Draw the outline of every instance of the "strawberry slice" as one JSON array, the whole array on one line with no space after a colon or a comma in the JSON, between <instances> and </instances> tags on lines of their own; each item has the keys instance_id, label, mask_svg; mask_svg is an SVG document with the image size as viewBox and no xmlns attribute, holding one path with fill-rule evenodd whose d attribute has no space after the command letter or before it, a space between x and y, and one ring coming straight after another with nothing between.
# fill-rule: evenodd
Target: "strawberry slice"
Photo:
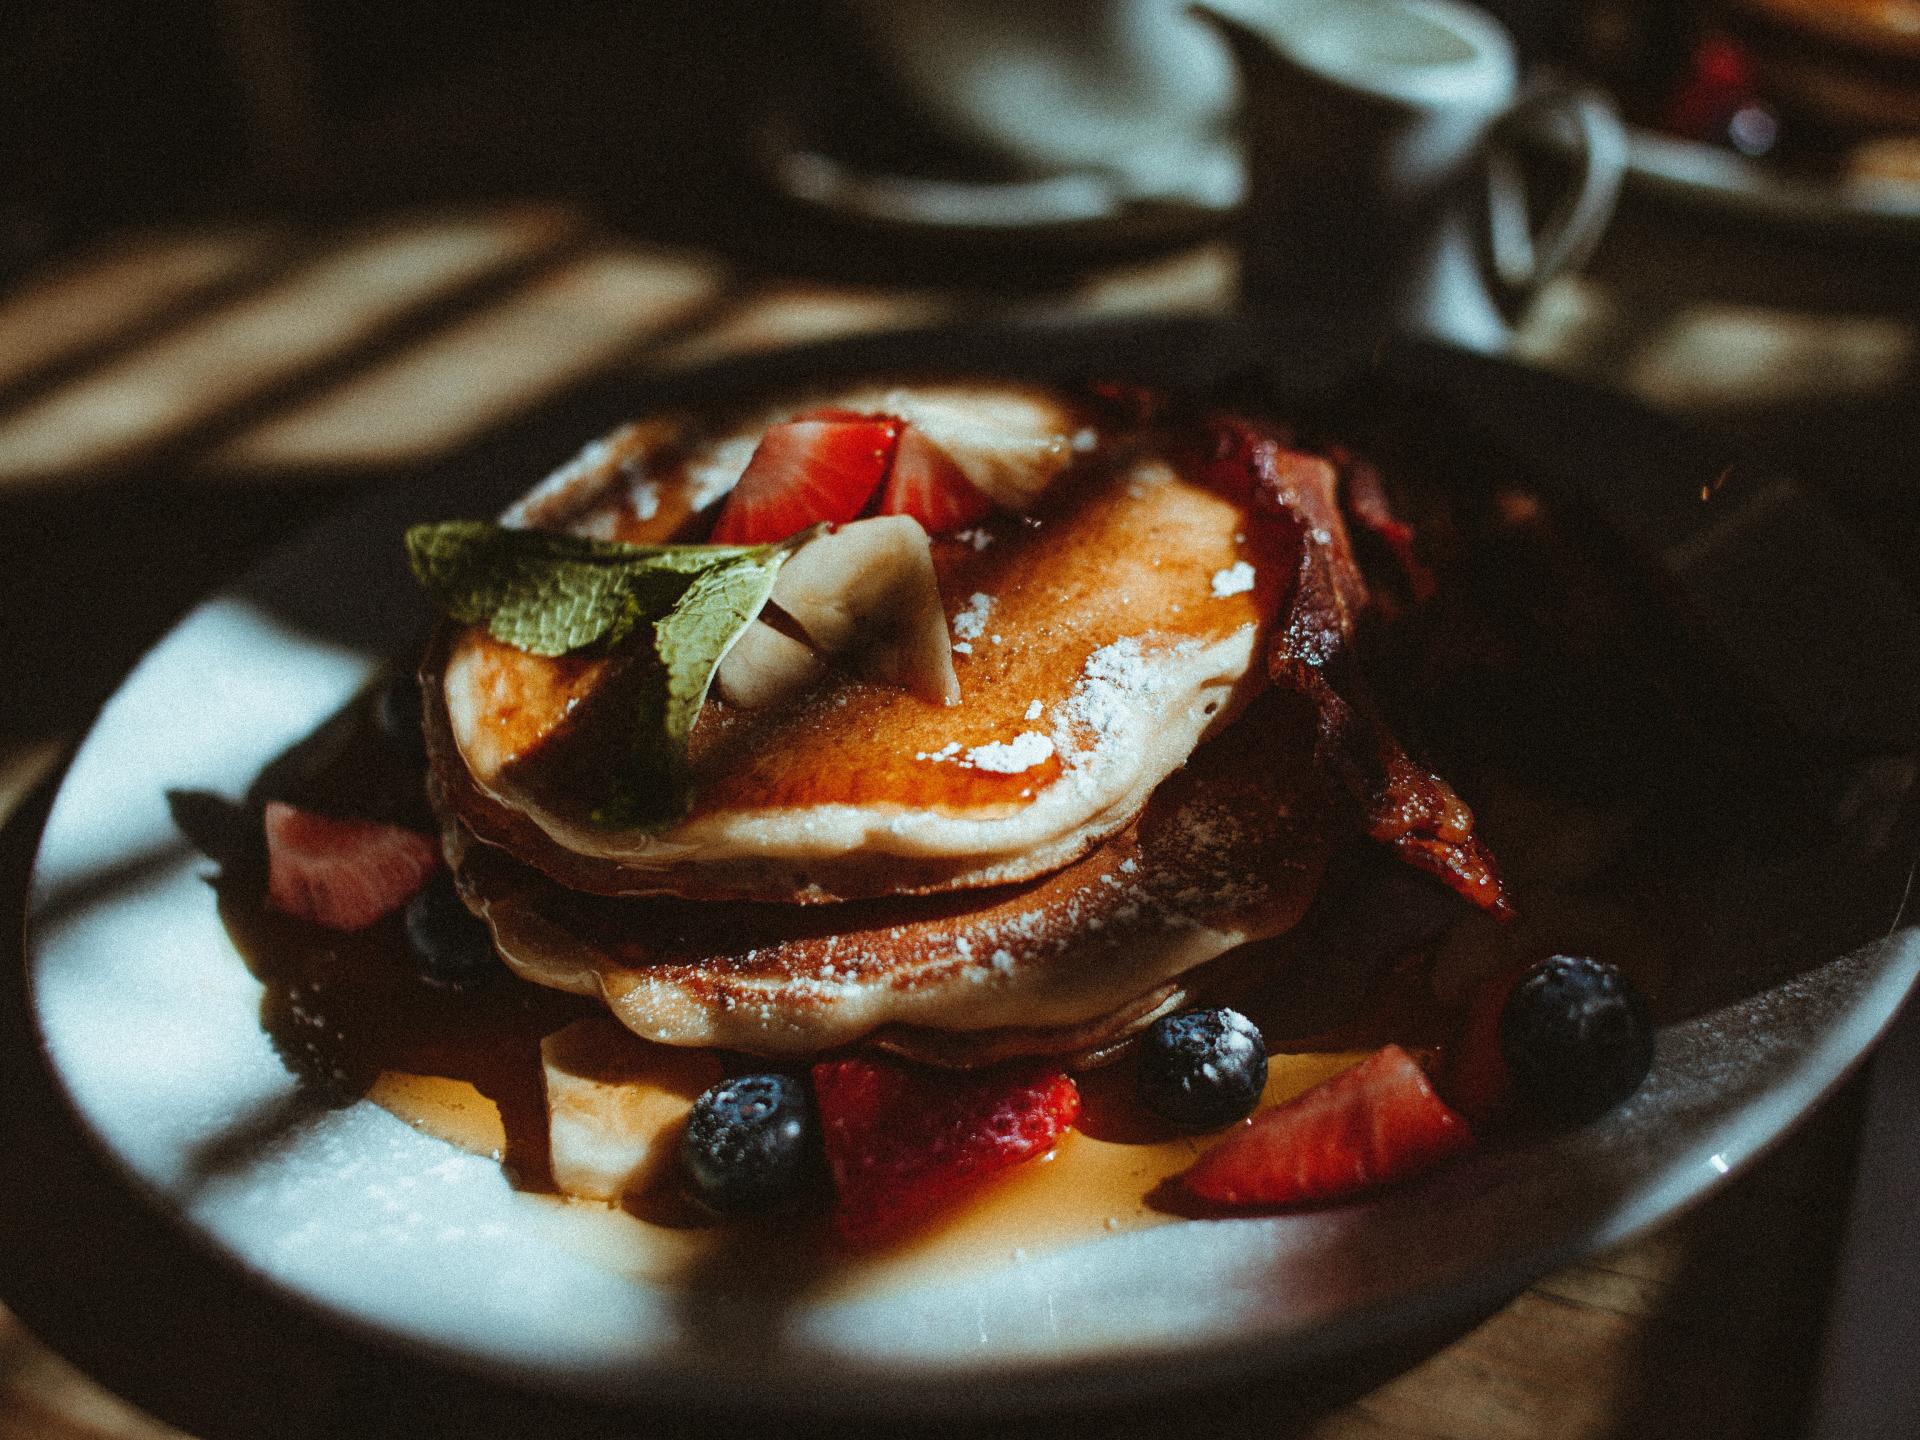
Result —
<instances>
[{"instance_id":1,"label":"strawberry slice","mask_svg":"<svg viewBox=\"0 0 1920 1440\"><path fill-rule=\"evenodd\" d=\"M881 514L904 514L917 519L929 534L942 534L980 520L996 509L995 502L971 483L947 452L917 427L907 423L901 434L878 509Z\"/></svg>"},{"instance_id":2,"label":"strawberry slice","mask_svg":"<svg viewBox=\"0 0 1920 1440\"><path fill-rule=\"evenodd\" d=\"M929 439L972 485L1002 507L1024 512L1032 509L1052 483L1076 462L1082 443L1099 441L1082 410L1047 391L1014 386L932 385L889 395L889 410Z\"/></svg>"},{"instance_id":3,"label":"strawberry slice","mask_svg":"<svg viewBox=\"0 0 1920 1440\"><path fill-rule=\"evenodd\" d=\"M714 544L757 544L782 539L817 522L843 523L858 517L885 477L900 434L901 422L890 417L852 416L841 410L770 425L726 501L710 538Z\"/></svg>"},{"instance_id":4,"label":"strawberry slice","mask_svg":"<svg viewBox=\"0 0 1920 1440\"><path fill-rule=\"evenodd\" d=\"M1511 1094L1512 1078L1498 1042L1499 1023L1505 1002L1515 983L1531 965L1517 964L1505 967L1480 984L1473 993L1441 1081L1445 1101L1477 1127L1497 1117Z\"/></svg>"},{"instance_id":5,"label":"strawberry slice","mask_svg":"<svg viewBox=\"0 0 1920 1440\"><path fill-rule=\"evenodd\" d=\"M435 842L412 830L368 820L331 818L278 801L265 805L264 822L269 861L269 900L278 910L341 932L361 930L403 905L421 890L440 862Z\"/></svg>"},{"instance_id":6,"label":"strawberry slice","mask_svg":"<svg viewBox=\"0 0 1920 1440\"><path fill-rule=\"evenodd\" d=\"M1081 1096L1068 1075L1042 1067L1020 1067L965 1074L931 1071L863 1058L817 1063L812 1075L835 1194L834 1223L842 1239L861 1245L892 1238L932 1216L999 1173L1048 1150L1079 1117Z\"/></svg>"},{"instance_id":7,"label":"strawberry slice","mask_svg":"<svg viewBox=\"0 0 1920 1440\"><path fill-rule=\"evenodd\" d=\"M1281 1206L1343 1199L1423 1173L1472 1143L1470 1126L1440 1100L1421 1068L1406 1051L1391 1043L1356 1065L1287 1102L1261 1112L1196 1162L1183 1176L1185 1187L1200 1198L1231 1206Z\"/></svg>"}]
</instances>

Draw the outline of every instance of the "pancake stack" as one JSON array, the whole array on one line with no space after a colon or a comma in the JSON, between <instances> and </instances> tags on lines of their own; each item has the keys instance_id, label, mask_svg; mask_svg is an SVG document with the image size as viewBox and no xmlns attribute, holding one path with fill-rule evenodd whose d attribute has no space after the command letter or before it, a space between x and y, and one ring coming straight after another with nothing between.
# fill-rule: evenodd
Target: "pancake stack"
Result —
<instances>
[{"instance_id":1,"label":"pancake stack","mask_svg":"<svg viewBox=\"0 0 1920 1440\"><path fill-rule=\"evenodd\" d=\"M631 743L635 697L660 678L643 645L535 655L474 624L443 622L421 666L434 799L461 894L522 978L600 999L623 1026L651 1042L793 1059L870 1046L958 1069L1040 1054L1083 1065L1111 1057L1225 959L1298 924L1337 851L1369 837L1488 909L1506 903L1466 806L1396 744L1359 687L1351 647L1368 600L1341 512L1353 465L1298 449L1280 427L1138 391L959 382L852 385L716 415L653 417L598 441L508 510L502 525L630 545L700 544L727 525L730 488L798 417L886 417L896 467L914 461L946 488L937 498L889 483L881 510L801 533L764 604L725 658L691 725L679 803L639 821L609 813L605 781Z\"/></svg>"}]
</instances>

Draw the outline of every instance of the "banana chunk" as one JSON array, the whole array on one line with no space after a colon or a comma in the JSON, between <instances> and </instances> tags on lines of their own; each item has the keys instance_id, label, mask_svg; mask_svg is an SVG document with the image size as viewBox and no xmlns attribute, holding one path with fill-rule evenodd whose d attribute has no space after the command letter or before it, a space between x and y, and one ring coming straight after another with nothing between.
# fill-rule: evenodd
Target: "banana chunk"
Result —
<instances>
[{"instance_id":1,"label":"banana chunk","mask_svg":"<svg viewBox=\"0 0 1920 1440\"><path fill-rule=\"evenodd\" d=\"M805 544L783 563L768 603L788 617L820 656L847 656L860 673L940 704L955 704L960 697L945 614L926 532L914 518L894 514L856 521ZM731 702L758 709L774 704L817 680L822 670L806 644L776 629L762 617L749 626L722 661L714 681L720 694Z\"/></svg>"},{"instance_id":2,"label":"banana chunk","mask_svg":"<svg viewBox=\"0 0 1920 1440\"><path fill-rule=\"evenodd\" d=\"M655 1045L642 1041L611 1017L582 1019L543 1039L541 1049L549 1122L553 1180L562 1194L611 1203L646 1184L672 1162L687 1113L700 1094L722 1078L722 1067L712 1052Z\"/></svg>"},{"instance_id":3,"label":"banana chunk","mask_svg":"<svg viewBox=\"0 0 1920 1440\"><path fill-rule=\"evenodd\" d=\"M955 385L919 385L866 393L843 402L850 406L898 416L938 448L973 486L1005 508L1028 511L1075 457L1074 438L1083 423L1059 397L1039 387Z\"/></svg>"},{"instance_id":4,"label":"banana chunk","mask_svg":"<svg viewBox=\"0 0 1920 1440\"><path fill-rule=\"evenodd\" d=\"M783 633L758 618L743 631L716 671L714 687L723 700L746 709L768 709L820 680L828 669L826 660L808 644Z\"/></svg>"}]
</instances>

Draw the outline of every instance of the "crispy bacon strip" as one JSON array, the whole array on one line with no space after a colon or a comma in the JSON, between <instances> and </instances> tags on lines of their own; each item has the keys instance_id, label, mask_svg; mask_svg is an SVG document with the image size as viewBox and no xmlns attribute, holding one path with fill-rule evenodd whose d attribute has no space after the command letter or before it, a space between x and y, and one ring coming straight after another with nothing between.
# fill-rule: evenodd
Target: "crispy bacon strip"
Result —
<instances>
[{"instance_id":1,"label":"crispy bacon strip","mask_svg":"<svg viewBox=\"0 0 1920 1440\"><path fill-rule=\"evenodd\" d=\"M1282 431L1230 414L1212 418L1216 443L1208 478L1227 489L1248 494L1259 515L1272 527L1275 553L1298 556L1293 592L1269 645L1269 668L1274 682L1305 695L1316 711L1316 757L1357 801L1370 837L1390 847L1403 861L1438 878L1477 906L1504 916L1512 910L1493 857L1474 831L1473 813L1444 780L1409 757L1377 710L1360 676L1352 648L1358 619L1370 601L1339 507L1340 474L1329 460L1290 448ZM1369 477L1384 510L1376 476Z\"/></svg>"},{"instance_id":2,"label":"crispy bacon strip","mask_svg":"<svg viewBox=\"0 0 1920 1440\"><path fill-rule=\"evenodd\" d=\"M1401 570L1415 605L1431 600L1438 589L1433 571L1414 552L1414 529L1394 513L1378 469L1363 458L1354 456L1339 446L1329 449L1345 482L1346 504L1353 517L1383 544Z\"/></svg>"}]
</instances>

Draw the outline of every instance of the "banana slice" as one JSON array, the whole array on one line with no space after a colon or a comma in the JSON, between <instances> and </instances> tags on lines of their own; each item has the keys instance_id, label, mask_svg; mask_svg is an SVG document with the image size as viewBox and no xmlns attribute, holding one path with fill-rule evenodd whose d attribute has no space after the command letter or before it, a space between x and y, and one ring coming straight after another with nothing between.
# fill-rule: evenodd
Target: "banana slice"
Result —
<instances>
[{"instance_id":1,"label":"banana slice","mask_svg":"<svg viewBox=\"0 0 1920 1440\"><path fill-rule=\"evenodd\" d=\"M783 563L769 602L791 620L814 649L759 618L748 627L721 663L715 681L721 696L754 709L775 704L820 678L820 656L848 655L860 673L941 704L956 704L960 695L944 608L925 530L909 516L884 516L853 522L806 544Z\"/></svg>"},{"instance_id":2,"label":"banana slice","mask_svg":"<svg viewBox=\"0 0 1920 1440\"><path fill-rule=\"evenodd\" d=\"M827 661L807 643L789 636L758 619L743 631L716 671L714 689L724 701L748 709L767 709L818 681L826 673Z\"/></svg>"},{"instance_id":3,"label":"banana slice","mask_svg":"<svg viewBox=\"0 0 1920 1440\"><path fill-rule=\"evenodd\" d=\"M578 1021L542 1039L541 1051L549 1120L552 1175L562 1194L612 1203L643 1186L672 1161L686 1115L699 1094L722 1078L722 1067L713 1052L655 1045L642 1041L612 1019L595 1017Z\"/></svg>"}]
</instances>

